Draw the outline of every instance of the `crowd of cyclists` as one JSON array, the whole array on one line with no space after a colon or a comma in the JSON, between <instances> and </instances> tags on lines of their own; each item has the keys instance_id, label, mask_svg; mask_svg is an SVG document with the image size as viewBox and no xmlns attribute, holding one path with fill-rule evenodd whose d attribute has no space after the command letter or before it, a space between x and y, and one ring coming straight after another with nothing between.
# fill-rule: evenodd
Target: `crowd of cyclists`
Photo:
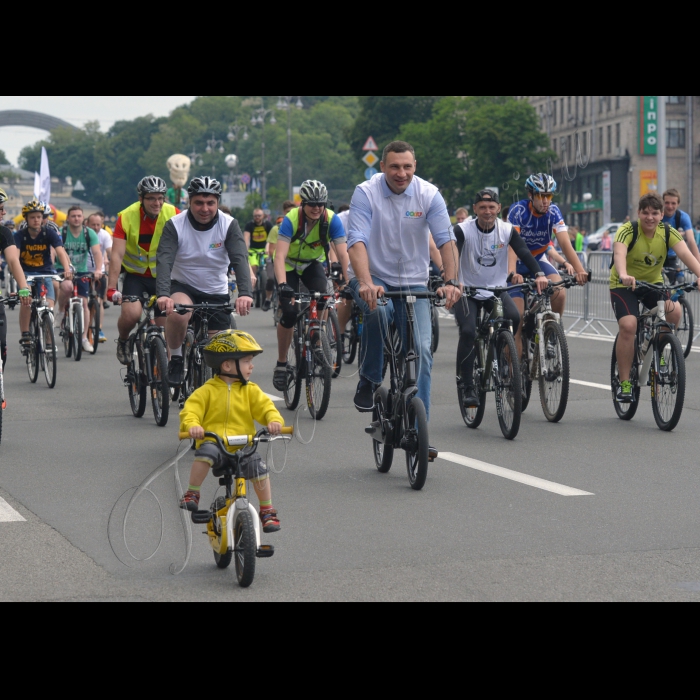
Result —
<instances>
[{"instance_id":1,"label":"crowd of cyclists","mask_svg":"<svg viewBox=\"0 0 700 700\"><path fill-rule=\"evenodd\" d=\"M364 328L354 405L360 413L372 413L385 375L385 351L392 326L406 342L407 297L427 292L430 268L440 281L434 290L458 324L457 382L465 409L477 409L482 399L473 379L478 316L485 306L490 312L499 300L522 354L521 322L527 306L522 284L534 277L533 294L551 288L552 311L563 316L567 303L560 270L584 286L590 278L572 244L564 217L554 201L558 184L550 173L535 173L527 179L527 198L512 205L504 219L498 193L486 188L473 196L473 217L461 208L453 221L439 188L416 175L416 153L410 144L397 140L384 148L380 173L358 186L350 204L334 211L325 184L311 179L301 185L301 205L285 201L283 216L273 225L259 209L245 228L221 207L222 186L215 178L197 177L189 184L189 208L182 212L167 201L168 184L157 176L146 177L137 185L138 200L120 214L112 236L104 230L104 217L98 213L86 220L81 207L72 207L62 231L50 219L50 208L34 199L23 208L24 225L15 232L0 227L0 252L17 285L22 348L26 346L32 293L26 278L44 286L50 307L59 302L54 324L60 329L67 298L73 295L73 276L86 307L89 289L80 276L91 271L103 302L119 307L117 358L124 367L131 361L128 338L141 319L145 301L157 297L157 324L164 327L168 351L168 383L180 387L185 371L183 345L192 316L177 309L206 304L222 307L230 303L229 274L234 271L238 295L234 305L243 325L253 306L256 285L263 296L262 311L269 312L276 297L280 307L277 362L271 379L276 391L285 392L294 378L288 359L298 317L297 298L301 291L320 294L320 312L329 293L342 294L338 309L342 343L356 304L363 316ZM638 217L621 228L614 242L610 281L611 301L620 326L617 348L620 382L615 398L621 405L636 400L630 380L640 306L655 308L664 300L668 324L678 324L679 308L667 292L638 284L661 285L667 259L673 255L700 279L700 255L693 241L689 249L684 216L678 214L679 195L673 190L663 198L653 193L640 199ZM210 344L205 357L221 382L247 387L250 380L252 359L263 351L252 337L231 331L231 315L222 311L209 319ZM420 298L409 301L415 314L417 364L416 393L430 417L433 366L431 300ZM181 507L194 511L199 503L199 488L214 459L201 444L204 426L182 423L199 443L199 464ZM261 468L253 476L260 488L267 532L280 529ZM255 416L275 431L284 423L274 409L256 393ZM0 342L5 362L7 318L0 304ZM228 424L219 409L215 423L224 432ZM206 421L206 407L198 407L199 423ZM5 193L0 189L0 214L4 213ZM91 351L90 338L83 337L83 348ZM267 281L260 290L257 279L264 274ZM192 416L192 403L182 413ZM439 451L430 447L431 460Z\"/></svg>"}]
</instances>

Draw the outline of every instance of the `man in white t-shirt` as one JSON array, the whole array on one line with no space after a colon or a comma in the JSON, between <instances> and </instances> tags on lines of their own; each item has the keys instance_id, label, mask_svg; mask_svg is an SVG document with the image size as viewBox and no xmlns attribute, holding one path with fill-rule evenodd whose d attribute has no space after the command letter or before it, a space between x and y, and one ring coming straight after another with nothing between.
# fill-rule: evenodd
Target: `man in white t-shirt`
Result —
<instances>
[{"instance_id":1,"label":"man in white t-shirt","mask_svg":"<svg viewBox=\"0 0 700 700\"><path fill-rule=\"evenodd\" d=\"M100 211L95 213L90 216L87 223L88 227L94 230L97 234L103 259L102 273L107 276L109 272L109 261L111 257L113 242L112 236L104 229L105 219L104 213ZM97 284L97 293L101 303L105 309L109 307L106 302L107 284L107 278L105 275ZM94 258L90 254L88 262L88 272L95 272ZM106 342L106 337L101 328L99 340L101 344Z\"/></svg>"}]
</instances>

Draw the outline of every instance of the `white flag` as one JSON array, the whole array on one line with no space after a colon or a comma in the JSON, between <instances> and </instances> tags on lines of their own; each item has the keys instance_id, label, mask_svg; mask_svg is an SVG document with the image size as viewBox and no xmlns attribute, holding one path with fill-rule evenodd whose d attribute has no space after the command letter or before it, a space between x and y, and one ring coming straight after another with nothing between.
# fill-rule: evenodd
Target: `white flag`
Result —
<instances>
[{"instance_id":1,"label":"white flag","mask_svg":"<svg viewBox=\"0 0 700 700\"><path fill-rule=\"evenodd\" d=\"M41 188L41 179L39 173L35 172L34 191L34 195L35 199L40 200Z\"/></svg>"},{"instance_id":2,"label":"white flag","mask_svg":"<svg viewBox=\"0 0 700 700\"><path fill-rule=\"evenodd\" d=\"M42 147L41 169L40 180L40 201L49 204L51 199L51 179L48 156L45 147Z\"/></svg>"}]
</instances>

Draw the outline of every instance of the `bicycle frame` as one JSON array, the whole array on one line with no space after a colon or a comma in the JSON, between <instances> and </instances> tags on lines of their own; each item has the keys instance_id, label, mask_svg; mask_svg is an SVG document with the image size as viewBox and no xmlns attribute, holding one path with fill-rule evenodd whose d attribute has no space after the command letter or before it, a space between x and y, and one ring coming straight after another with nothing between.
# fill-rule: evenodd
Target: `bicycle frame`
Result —
<instances>
[{"instance_id":1,"label":"bicycle frame","mask_svg":"<svg viewBox=\"0 0 700 700\"><path fill-rule=\"evenodd\" d=\"M638 340L637 347L637 362L640 382L642 377L650 377L653 362L655 365L654 369L657 374L660 370L660 360L656 353L657 340L661 334L662 327L667 331L673 331L672 325L666 321L666 301L660 301L655 310L647 310L639 316L637 335ZM647 331L651 336L646 353L643 353L643 346L646 340ZM647 386L652 384L647 378Z\"/></svg>"},{"instance_id":2,"label":"bicycle frame","mask_svg":"<svg viewBox=\"0 0 700 700\"><path fill-rule=\"evenodd\" d=\"M523 346L529 363L530 379L534 381L538 379L542 368L546 366L546 343L540 342L545 336L545 329L548 324L561 324L561 315L553 311L551 305L551 294L535 295L531 308L527 309L523 317ZM535 333L537 356L530 342L524 342L529 339L524 329L527 318L535 316Z\"/></svg>"}]
</instances>

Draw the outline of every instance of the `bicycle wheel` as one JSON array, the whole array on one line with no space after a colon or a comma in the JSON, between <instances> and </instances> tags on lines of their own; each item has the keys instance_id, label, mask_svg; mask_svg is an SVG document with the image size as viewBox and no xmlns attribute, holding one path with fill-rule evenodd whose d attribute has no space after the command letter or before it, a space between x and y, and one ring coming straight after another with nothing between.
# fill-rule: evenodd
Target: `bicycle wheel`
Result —
<instances>
[{"instance_id":1,"label":"bicycle wheel","mask_svg":"<svg viewBox=\"0 0 700 700\"><path fill-rule=\"evenodd\" d=\"M630 404L620 404L617 400L617 390L620 386L619 371L617 363L617 347L618 339L616 339L613 350L611 374L611 382L613 402L615 410L619 418L624 421L631 421L635 416L638 409L641 396L641 390L639 386L638 375L638 366L637 368L636 358L631 370L630 379L634 387L634 401ZM637 356L637 344L635 340L635 359Z\"/></svg>"},{"instance_id":2,"label":"bicycle wheel","mask_svg":"<svg viewBox=\"0 0 700 700\"><path fill-rule=\"evenodd\" d=\"M165 427L169 421L170 399L170 387L168 381L168 356L164 340L159 336L153 336L151 343L151 353L153 384L151 388L153 410L156 423L159 427Z\"/></svg>"},{"instance_id":3,"label":"bicycle wheel","mask_svg":"<svg viewBox=\"0 0 700 700\"><path fill-rule=\"evenodd\" d=\"M519 362L517 360L517 349L512 332L503 330L499 333L496 343L496 356L498 363L498 374L496 384L496 398L499 422L503 435L508 440L513 440L517 437L520 427L522 412L522 381Z\"/></svg>"},{"instance_id":4,"label":"bicycle wheel","mask_svg":"<svg viewBox=\"0 0 700 700\"><path fill-rule=\"evenodd\" d=\"M80 362L82 358L83 349L82 345L83 333L82 306L79 310L75 305L71 312L73 315L73 329L74 329L72 337L73 343L73 349L75 362Z\"/></svg>"},{"instance_id":5,"label":"bicycle wheel","mask_svg":"<svg viewBox=\"0 0 700 700\"><path fill-rule=\"evenodd\" d=\"M312 337L312 345L314 349L312 355L313 366L307 369L307 402L312 418L320 421L326 416L330 402L332 383L332 370L328 359L331 354L330 345L326 333L320 330L317 337Z\"/></svg>"},{"instance_id":6,"label":"bicycle wheel","mask_svg":"<svg viewBox=\"0 0 700 700\"><path fill-rule=\"evenodd\" d=\"M570 384L570 362L568 344L564 331L559 323L550 322L545 325L544 336L540 341L545 343L545 365L542 369L539 382L541 403L545 416L549 422L556 423L561 421L565 415L568 403Z\"/></svg>"},{"instance_id":7,"label":"bicycle wheel","mask_svg":"<svg viewBox=\"0 0 700 700\"><path fill-rule=\"evenodd\" d=\"M482 423L485 415L487 393L482 391L479 395L480 405L478 408L464 408L464 397L463 382L458 381L458 402L465 425L471 429L478 429ZM481 389L483 369L481 361L481 354L479 346L480 341L477 341L475 348L475 353L473 385ZM457 375L459 378L462 369L459 365L457 368Z\"/></svg>"},{"instance_id":8,"label":"bicycle wheel","mask_svg":"<svg viewBox=\"0 0 700 700\"><path fill-rule=\"evenodd\" d=\"M226 497L218 497L212 507L212 521L214 530L218 537L216 545L220 548L221 544L222 532L218 517L218 513L226 508ZM233 555L234 553L231 549L222 555L215 549L214 556L217 567L222 570L228 569L233 561Z\"/></svg>"},{"instance_id":9,"label":"bicycle wheel","mask_svg":"<svg viewBox=\"0 0 700 700\"><path fill-rule=\"evenodd\" d=\"M357 353L359 339L357 332L357 318L354 316L346 328L343 346L343 362L348 365L352 365L354 363Z\"/></svg>"},{"instance_id":10,"label":"bicycle wheel","mask_svg":"<svg viewBox=\"0 0 700 700\"><path fill-rule=\"evenodd\" d=\"M73 349L73 343L72 336L69 330L69 316L70 310L64 316L61 326L61 336L63 340L64 350L66 358L69 359L72 357Z\"/></svg>"},{"instance_id":11,"label":"bicycle wheel","mask_svg":"<svg viewBox=\"0 0 700 700\"><path fill-rule=\"evenodd\" d=\"M238 514L234 530L234 543L235 565L238 583L241 588L247 588L252 585L255 575L257 552L257 544L253 521L249 511L242 511Z\"/></svg>"},{"instance_id":12,"label":"bicycle wheel","mask_svg":"<svg viewBox=\"0 0 700 700\"><path fill-rule=\"evenodd\" d=\"M682 316L681 321L676 330L676 334L684 351L684 357L687 359L690 355L692 350L695 333L693 311L685 295L679 301L682 308Z\"/></svg>"},{"instance_id":13,"label":"bicycle wheel","mask_svg":"<svg viewBox=\"0 0 700 700\"><path fill-rule=\"evenodd\" d=\"M188 329L183 347L183 358L185 370L185 378L182 387L172 387L172 398L174 402L178 401L181 397L185 402L194 391L194 351L195 337L192 329Z\"/></svg>"},{"instance_id":14,"label":"bicycle wheel","mask_svg":"<svg viewBox=\"0 0 700 700\"><path fill-rule=\"evenodd\" d=\"M147 388L145 370L145 364L142 349L139 347L135 347L132 340L130 347L132 359L127 372L129 397L133 415L137 418L142 418L145 412L147 397ZM136 358L134 358L134 351L136 351Z\"/></svg>"},{"instance_id":15,"label":"bicycle wheel","mask_svg":"<svg viewBox=\"0 0 700 700\"><path fill-rule=\"evenodd\" d=\"M686 387L686 368L682 345L675 335L667 333L659 337L656 354L662 364L660 372L652 377L652 406L655 419L660 430L667 432L673 431L680 421L684 406Z\"/></svg>"},{"instance_id":16,"label":"bicycle wheel","mask_svg":"<svg viewBox=\"0 0 700 700\"><path fill-rule=\"evenodd\" d=\"M301 397L303 370L305 364L299 344L299 332L297 327L294 333L293 341L288 352L287 359L288 364L287 369L288 374L287 387L284 392L285 403L288 410L295 411L298 407Z\"/></svg>"},{"instance_id":17,"label":"bicycle wheel","mask_svg":"<svg viewBox=\"0 0 700 700\"><path fill-rule=\"evenodd\" d=\"M432 354L435 355L438 351L440 340L440 335L439 314L438 309L434 306L431 307L432 321L432 340L431 344Z\"/></svg>"},{"instance_id":18,"label":"bicycle wheel","mask_svg":"<svg viewBox=\"0 0 700 700\"><path fill-rule=\"evenodd\" d=\"M400 334L393 324L389 329L389 333L385 343L384 354L383 379L385 379L392 361L392 357L399 357L399 375L403 376L403 346L402 339Z\"/></svg>"},{"instance_id":19,"label":"bicycle wheel","mask_svg":"<svg viewBox=\"0 0 700 700\"><path fill-rule=\"evenodd\" d=\"M429 430L426 410L423 401L414 396L408 408L407 423L413 434L410 439L411 449L406 451L406 462L409 481L412 489L418 491L423 489L427 479L429 463Z\"/></svg>"},{"instance_id":20,"label":"bicycle wheel","mask_svg":"<svg viewBox=\"0 0 700 700\"><path fill-rule=\"evenodd\" d=\"M43 315L42 324L42 334L44 358L44 371L47 384L50 389L55 389L57 373L57 349L55 343L54 322L51 314L47 313Z\"/></svg>"},{"instance_id":21,"label":"bicycle wheel","mask_svg":"<svg viewBox=\"0 0 700 700\"><path fill-rule=\"evenodd\" d=\"M531 399L533 382L530 377L530 370L528 358L523 357L521 364L522 392L522 412L524 413L528 407Z\"/></svg>"},{"instance_id":22,"label":"bicycle wheel","mask_svg":"<svg viewBox=\"0 0 700 700\"><path fill-rule=\"evenodd\" d=\"M330 345L331 356L332 378L334 379L340 376L343 362L343 345L340 331L340 327L337 314L335 310L330 310L328 321L324 325Z\"/></svg>"},{"instance_id":23,"label":"bicycle wheel","mask_svg":"<svg viewBox=\"0 0 700 700\"><path fill-rule=\"evenodd\" d=\"M394 447L373 441L373 451L377 468L380 473L387 474L392 469L394 454ZM382 387L375 394L374 416L373 419L375 423L380 423L391 418L389 411L389 393L386 388Z\"/></svg>"},{"instance_id":24,"label":"bicycle wheel","mask_svg":"<svg viewBox=\"0 0 700 700\"><path fill-rule=\"evenodd\" d=\"M91 341L93 347L92 356L96 355L98 349L101 326L101 304L96 298L91 301L92 309L90 309L91 315L90 327L88 333L88 337Z\"/></svg>"},{"instance_id":25,"label":"bicycle wheel","mask_svg":"<svg viewBox=\"0 0 700 700\"><path fill-rule=\"evenodd\" d=\"M30 382L33 384L37 382L38 378L40 363L38 351L39 343L39 324L37 316L33 316L31 320L30 327L31 340L29 345L26 350L27 352L27 369Z\"/></svg>"}]
</instances>

